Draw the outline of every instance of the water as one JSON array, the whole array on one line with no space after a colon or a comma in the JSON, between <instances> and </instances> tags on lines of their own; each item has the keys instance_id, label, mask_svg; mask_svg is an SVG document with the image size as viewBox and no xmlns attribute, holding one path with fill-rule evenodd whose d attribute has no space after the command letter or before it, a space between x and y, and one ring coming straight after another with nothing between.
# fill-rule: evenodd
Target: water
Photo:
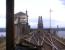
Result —
<instances>
[{"instance_id":1,"label":"water","mask_svg":"<svg viewBox=\"0 0 65 50\"><path fill-rule=\"evenodd\" d=\"M58 31L58 34L56 34L60 37L61 37L65 38L65 31Z\"/></svg>"},{"instance_id":2,"label":"water","mask_svg":"<svg viewBox=\"0 0 65 50\"><path fill-rule=\"evenodd\" d=\"M0 37L6 37L6 32L0 32Z\"/></svg>"}]
</instances>

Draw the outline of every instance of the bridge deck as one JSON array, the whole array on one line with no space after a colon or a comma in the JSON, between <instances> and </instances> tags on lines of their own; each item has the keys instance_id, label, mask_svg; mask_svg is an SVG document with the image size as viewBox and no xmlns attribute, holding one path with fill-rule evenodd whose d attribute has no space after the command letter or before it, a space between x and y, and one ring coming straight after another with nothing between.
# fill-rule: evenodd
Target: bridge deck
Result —
<instances>
[{"instance_id":1,"label":"bridge deck","mask_svg":"<svg viewBox=\"0 0 65 50\"><path fill-rule=\"evenodd\" d=\"M44 47L47 47L51 50L54 48L55 49L60 49L58 48L63 49L65 49L65 44L57 38L50 33L49 33L45 31L34 31L32 32L31 32L27 35L23 36L23 37L26 41L31 42L31 43L36 45L39 46L44 46L42 47L43 49L42 50L45 48L45 50L48 50ZM46 44L46 45L45 46L45 44Z\"/></svg>"}]
</instances>

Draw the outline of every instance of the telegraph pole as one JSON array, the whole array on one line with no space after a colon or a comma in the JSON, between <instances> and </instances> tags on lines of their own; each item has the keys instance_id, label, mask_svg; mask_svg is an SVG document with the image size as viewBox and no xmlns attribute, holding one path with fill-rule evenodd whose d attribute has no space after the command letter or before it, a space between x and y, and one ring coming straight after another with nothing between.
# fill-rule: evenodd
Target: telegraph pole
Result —
<instances>
[{"instance_id":1,"label":"telegraph pole","mask_svg":"<svg viewBox=\"0 0 65 50\"><path fill-rule=\"evenodd\" d=\"M14 0L6 0L6 50L15 50L14 41Z\"/></svg>"},{"instance_id":2,"label":"telegraph pole","mask_svg":"<svg viewBox=\"0 0 65 50\"><path fill-rule=\"evenodd\" d=\"M50 7L50 9L50 34L51 32L51 13L52 11Z\"/></svg>"},{"instance_id":3,"label":"telegraph pole","mask_svg":"<svg viewBox=\"0 0 65 50\"><path fill-rule=\"evenodd\" d=\"M52 47L52 50L54 50L54 45L51 33L50 35ZM50 34L52 30L51 29L51 13L52 11L50 7Z\"/></svg>"}]
</instances>

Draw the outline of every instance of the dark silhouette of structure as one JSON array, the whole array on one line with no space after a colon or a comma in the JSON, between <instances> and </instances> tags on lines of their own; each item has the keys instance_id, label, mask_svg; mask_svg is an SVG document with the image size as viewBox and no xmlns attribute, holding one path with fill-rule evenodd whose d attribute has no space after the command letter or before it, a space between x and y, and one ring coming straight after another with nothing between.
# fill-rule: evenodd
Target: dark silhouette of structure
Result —
<instances>
[{"instance_id":1,"label":"dark silhouette of structure","mask_svg":"<svg viewBox=\"0 0 65 50\"><path fill-rule=\"evenodd\" d=\"M38 29L43 29L43 23L42 16L39 16L38 21Z\"/></svg>"},{"instance_id":2,"label":"dark silhouette of structure","mask_svg":"<svg viewBox=\"0 0 65 50\"><path fill-rule=\"evenodd\" d=\"M26 10L27 22L28 25L28 11Z\"/></svg>"}]
</instances>

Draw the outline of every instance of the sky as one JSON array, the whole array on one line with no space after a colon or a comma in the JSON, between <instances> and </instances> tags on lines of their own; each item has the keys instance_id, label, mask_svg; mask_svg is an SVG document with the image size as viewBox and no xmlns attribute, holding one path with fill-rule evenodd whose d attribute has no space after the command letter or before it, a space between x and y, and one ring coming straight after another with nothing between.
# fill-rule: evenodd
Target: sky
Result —
<instances>
[{"instance_id":1,"label":"sky","mask_svg":"<svg viewBox=\"0 0 65 50\"><path fill-rule=\"evenodd\" d=\"M58 24L60 28L61 27L65 27L65 19L64 21L65 17L65 1L63 0L15 0L14 5L14 13L20 12L20 11L25 13L26 9L28 11L29 21L28 19L29 26L30 24L32 28L37 28L38 18L38 16L42 16L43 18L43 23L44 27L49 27L50 25L50 7L51 9L51 27L57 27ZM0 0L0 28L3 28L1 27L5 28L6 26L6 0Z\"/></svg>"},{"instance_id":2,"label":"sky","mask_svg":"<svg viewBox=\"0 0 65 50\"><path fill-rule=\"evenodd\" d=\"M6 0L0 0L0 28L5 28L6 26Z\"/></svg>"}]
</instances>

